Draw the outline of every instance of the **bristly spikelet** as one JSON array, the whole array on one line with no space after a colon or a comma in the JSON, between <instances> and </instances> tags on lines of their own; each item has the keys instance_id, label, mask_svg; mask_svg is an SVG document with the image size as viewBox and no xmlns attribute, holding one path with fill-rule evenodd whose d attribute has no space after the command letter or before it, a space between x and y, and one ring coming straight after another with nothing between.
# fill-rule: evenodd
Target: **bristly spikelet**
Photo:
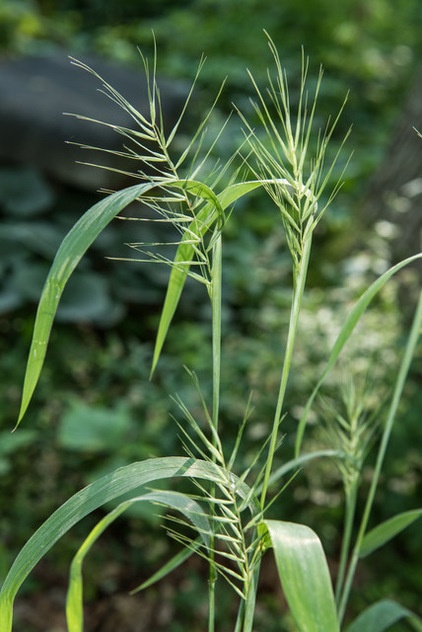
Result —
<instances>
[{"instance_id":1,"label":"bristly spikelet","mask_svg":"<svg viewBox=\"0 0 422 632\"><path fill-rule=\"evenodd\" d=\"M292 117L287 76L274 43L269 37L269 45L275 61L276 71L275 80L268 71L268 87L265 94L260 89L251 73L249 75L257 96L257 101L251 100L253 109L264 135L259 135L254 126L239 109L238 112L245 127L245 138L250 151L245 161L257 179L261 180L265 189L279 210L285 231L287 242L294 264L295 272L299 268L306 240L311 238L314 229L326 208L336 194L341 184L338 180L328 197L328 201L321 205L320 201L337 161L340 151L349 133L347 133L338 151L327 168L325 164L326 149L337 123L345 102L333 122L328 121L324 131L319 131L316 147L311 147L311 143L316 109L322 78L322 69L320 71L311 103L307 87L307 79L309 63L302 50L302 67L299 96L296 116Z\"/></svg>"},{"instance_id":2,"label":"bristly spikelet","mask_svg":"<svg viewBox=\"0 0 422 632\"><path fill-rule=\"evenodd\" d=\"M160 93L157 81L157 56L155 55L152 70L148 61L141 53L145 71L149 103L149 116L140 112L94 70L82 62L72 59L73 64L88 72L101 82L101 91L119 107L129 114L134 123L133 128L110 124L99 120L75 114L71 116L111 128L124 139L125 144L121 151L85 145L79 145L83 148L114 154L133 161L134 171L124 171L90 163L83 164L116 171L126 176L157 185L148 194L142 196L142 211L137 215L118 217L127 221L155 222L170 225L175 229L173 240L158 242L138 242L126 244L134 250L140 252L144 257L119 257L121 261L133 261L165 264L187 275L209 287L212 245L221 232L225 219L223 212L218 213L214 229L210 231L210 213L204 211L211 200L218 207L217 199L211 191L233 163L234 155L223 165L210 170L203 183L194 182L205 167L209 169L208 160L227 123L227 117L211 144L205 141L207 134L207 124L223 88L223 83L210 109L203 117L197 129L182 152L172 147L192 97L198 76L204 64L204 57L200 61L198 70L176 123L169 132L165 132ZM167 245L173 255L174 246L190 249L194 254L185 260L181 257L176 261L165 253ZM208 188L205 181L209 181L212 188ZM145 209L152 211L145 214Z\"/></svg>"}]
</instances>

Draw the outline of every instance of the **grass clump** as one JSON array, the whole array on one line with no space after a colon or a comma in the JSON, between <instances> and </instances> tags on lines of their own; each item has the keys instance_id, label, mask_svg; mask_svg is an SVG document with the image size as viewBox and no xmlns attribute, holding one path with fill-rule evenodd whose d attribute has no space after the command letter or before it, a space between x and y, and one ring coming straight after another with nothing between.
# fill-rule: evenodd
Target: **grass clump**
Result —
<instances>
[{"instance_id":1,"label":"grass clump","mask_svg":"<svg viewBox=\"0 0 422 632\"><path fill-rule=\"evenodd\" d=\"M256 94L249 114L236 108L244 134L240 147L221 165L211 166L213 148L224 132L225 124L210 142L206 130L216 101L183 151L172 151L183 117L187 114L192 91L175 126L167 133L163 122L155 59L152 69L144 58L149 94L149 117L139 112L90 68L73 61L102 81L104 93L131 116L134 128L112 126L125 142L121 154L134 163L134 185L110 194L87 211L62 242L48 276L40 300L27 367L18 425L26 413L40 375L54 318L65 285L89 246L114 217L129 206L134 211L125 221L170 226L172 238L154 243L140 241L130 244L135 260L169 267L169 279L156 337L151 372L152 380L187 279L202 285L208 298L210 319L211 394L205 394L194 367L187 367L200 404L192 408L175 394L176 418L184 448L182 456L161 457L134 462L100 478L73 496L48 518L17 555L0 592L0 619L4 632L12 629L13 601L20 586L36 564L72 526L101 506L107 512L86 537L71 565L66 613L69 632L83 630L83 561L92 546L106 528L133 505L149 502L171 510L166 522L168 533L182 545L181 552L138 589L146 589L196 553L208 562L208 632L215 631L220 591L228 585L239 605L231 627L237 632L253 631L261 561L265 552L272 549L283 592L297 629L304 632L338 632L342 627L358 560L378 548L420 516L421 509L399 514L370 531L369 521L385 455L422 322L421 297L393 389L384 409L374 409L349 379L342 403L326 401L324 413L327 449L307 452L302 448L308 420L321 389L333 371L367 307L394 274L421 255L415 255L386 271L368 287L346 316L315 385L306 402L297 402L303 410L294 435L295 451L293 458L275 468L275 456L282 448L286 388L295 365L295 352L315 230L341 186L341 171L337 177L340 151L328 151L341 112L318 130L316 123L317 100L322 78L321 72L311 94L307 88L308 62L303 54L298 107L292 112L287 78L274 43L268 39L275 67L264 90L250 77ZM279 331L284 346L279 358L278 387L274 391L272 425L246 462L243 453L243 436L253 419L251 400L247 401L234 443L227 441L221 419L221 397L230 386L221 379L224 348L222 301L225 232L239 200L259 189L266 194L278 213L291 259L291 298L287 331ZM336 586L332 585L328 563L318 535L309 526L273 518L279 496L288 493L288 482L306 463L325 456L337 463L344 487L345 523ZM348 630L383 630L402 617L419 626L417 617L394 601L380 601L364 611ZM362 516L355 506L369 444L376 446L375 466ZM190 482L188 489L155 489L159 482L176 483L179 479ZM376 610L378 628L371 627ZM109 501L118 501L110 511Z\"/></svg>"}]
</instances>

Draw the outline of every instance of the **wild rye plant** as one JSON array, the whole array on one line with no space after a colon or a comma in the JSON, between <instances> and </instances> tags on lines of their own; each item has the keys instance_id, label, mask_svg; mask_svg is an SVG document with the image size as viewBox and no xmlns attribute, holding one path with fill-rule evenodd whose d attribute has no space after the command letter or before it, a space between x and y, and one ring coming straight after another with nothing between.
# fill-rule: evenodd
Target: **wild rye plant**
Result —
<instances>
[{"instance_id":1,"label":"wild rye plant","mask_svg":"<svg viewBox=\"0 0 422 632\"><path fill-rule=\"evenodd\" d=\"M262 90L250 75L256 98L253 104L253 119L236 109L244 131L244 142L227 163L213 170L208 167L213 145L203 152L202 145L213 106L182 153L172 152L179 126L189 107L192 91L174 128L165 134L155 64L151 70L144 58L149 90L149 119L140 113L94 71L78 61L72 62L101 80L104 92L133 118L133 129L110 125L128 144L122 155L133 162L137 184L108 195L84 214L65 238L52 265L40 299L27 366L18 425L25 414L41 372L55 314L64 287L87 249L110 221L131 204L149 212L131 219L169 224L177 235L175 257L167 257L162 244L132 243L138 260L169 266L169 282L158 328L151 371L153 375L188 277L204 286L211 307L212 397L207 401L193 367L187 367L203 406L200 419L177 397L184 454L135 462L106 475L74 495L45 521L19 553L3 584L0 596L0 630L6 632L12 629L13 603L19 588L41 558L73 525L101 506L107 512L88 535L71 563L66 612L68 632L83 631L83 592L82 569L85 556L106 528L135 503L152 502L178 512L181 518L172 518L169 530L182 545L181 552L138 589L144 589L175 569L194 553L208 561L208 632L215 630L218 591L229 586L239 603L233 626L234 632L252 632L261 560L266 551L272 549L285 598L299 632L338 632L342 626L358 561L388 541L421 515L422 509L407 511L368 531L373 503L386 451L403 388L422 325L422 297L420 298L385 418L377 421L381 429L374 472L362 515L357 515L356 502L369 439L374 427L351 390L344 409L332 409L327 429L332 449L307 454L301 450L308 416L321 388L370 302L396 272L422 255L416 255L392 267L368 287L350 311L331 350L327 363L308 399L296 431L295 458L275 469L273 460L280 446L286 388L294 362L295 343L306 282L314 231L335 196L339 183L329 190L339 151L328 161L327 149L340 114L322 130L315 129L315 115L322 74L318 78L312 97L307 90L308 63L303 56L298 109L292 113L286 75L273 42L268 40L275 64L274 74L269 72L267 90ZM230 452L219 424L221 393L230 386L221 381L222 335L222 285L224 232L239 199L260 188L268 194L283 227L292 263L292 290L290 319L281 358L279 389L274 395L274 414L270 432L244 471L237 471L238 456L242 453L242 435L249 422L249 406L245 407L234 448ZM285 481L309 461L324 456L334 459L339 466L345 493L344 537L334 590L325 555L317 534L305 525L267 518L268 510L286 486ZM381 632L403 616L418 630L422 625L417 616L389 599L370 606L347 628L349 632ZM192 480L192 492L153 490L154 482L182 478ZM193 526L196 537L187 536L186 524ZM107 503L124 498L111 512ZM225 126L213 141L218 142Z\"/></svg>"}]
</instances>

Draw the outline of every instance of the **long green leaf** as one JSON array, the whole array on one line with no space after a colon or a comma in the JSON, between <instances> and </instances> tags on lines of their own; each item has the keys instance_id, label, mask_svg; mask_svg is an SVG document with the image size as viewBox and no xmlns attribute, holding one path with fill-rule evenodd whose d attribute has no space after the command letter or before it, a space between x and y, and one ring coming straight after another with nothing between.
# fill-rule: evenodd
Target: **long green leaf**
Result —
<instances>
[{"instance_id":1,"label":"long green leaf","mask_svg":"<svg viewBox=\"0 0 422 632\"><path fill-rule=\"evenodd\" d=\"M420 620L414 613L391 600L386 599L378 602L370 606L355 619L348 627L346 632L383 632L401 619L406 618L417 621Z\"/></svg>"},{"instance_id":2,"label":"long green leaf","mask_svg":"<svg viewBox=\"0 0 422 632\"><path fill-rule=\"evenodd\" d=\"M172 320L178 305L194 254L195 250L191 242L193 233L201 239L209 229L222 215L224 211L219 202L218 198L209 187L195 181L180 182L177 186L193 193L207 202L187 228L178 247L172 267L169 280L156 338L151 370L151 377L154 372Z\"/></svg>"},{"instance_id":3,"label":"long green leaf","mask_svg":"<svg viewBox=\"0 0 422 632\"><path fill-rule=\"evenodd\" d=\"M205 479L220 484L227 484L228 476L241 498L250 498L249 507L254 514L259 510L259 505L248 486L240 482L238 478L213 463L185 457L164 457L133 463L99 479L74 495L48 518L27 542L16 558L3 584L0 594L0 632L10 632L12 627L13 609L13 602L20 587L34 567L59 539L68 532L70 528L94 510L123 495L138 490L143 486L155 480L182 477Z\"/></svg>"},{"instance_id":4,"label":"long green leaf","mask_svg":"<svg viewBox=\"0 0 422 632\"><path fill-rule=\"evenodd\" d=\"M70 571L70 578L66 604L66 613L68 632L83 632L83 587L82 568L85 557L93 545L109 525L113 522L125 511L134 504L142 502L155 502L181 512L190 520L197 529L204 544L208 547L210 540L210 528L209 521L198 503L185 494L171 491L149 492L126 501L122 503L97 523L83 543L72 560Z\"/></svg>"},{"instance_id":5,"label":"long green leaf","mask_svg":"<svg viewBox=\"0 0 422 632\"><path fill-rule=\"evenodd\" d=\"M198 196L209 201L199 212L195 221L190 224L181 243L177 249L167 289L156 338L151 371L151 377L157 365L170 326L178 305L189 270L189 264L192 260L194 255L194 247L189 243L192 233L201 225L201 235L202 237L223 212L240 198L263 184L259 181L246 181L229 186L215 198L211 196L208 188L191 188ZM198 183L187 182L192 187ZM183 266L179 264L183 261Z\"/></svg>"},{"instance_id":6,"label":"long green leaf","mask_svg":"<svg viewBox=\"0 0 422 632\"><path fill-rule=\"evenodd\" d=\"M363 558L382 546L422 516L422 509L417 509L400 513L377 526L370 531L364 536L360 550L359 558Z\"/></svg>"},{"instance_id":7,"label":"long green leaf","mask_svg":"<svg viewBox=\"0 0 422 632\"><path fill-rule=\"evenodd\" d=\"M335 342L330 354L327 364L306 405L303 413L298 425L295 450L295 456L299 455L308 415L315 398L326 378L336 363L341 352L344 346L352 334L361 317L373 299L391 277L404 267L422 257L422 253L418 253L400 262L383 273L378 279L371 284L358 300L348 316Z\"/></svg>"},{"instance_id":8,"label":"long green leaf","mask_svg":"<svg viewBox=\"0 0 422 632\"><path fill-rule=\"evenodd\" d=\"M332 585L325 555L320 540L313 530L302 524L271 520L266 520L262 522L267 529L274 552L278 573L283 590L292 615L300 632L339 632L339 627Z\"/></svg>"},{"instance_id":9,"label":"long green leaf","mask_svg":"<svg viewBox=\"0 0 422 632\"><path fill-rule=\"evenodd\" d=\"M144 193L157 185L148 183L134 186L115 193L95 204L82 216L65 237L56 255L46 280L38 307L25 376L20 410L17 424L18 426L27 409L39 378L44 361L53 322L64 287L84 254L100 233L118 213Z\"/></svg>"}]
</instances>

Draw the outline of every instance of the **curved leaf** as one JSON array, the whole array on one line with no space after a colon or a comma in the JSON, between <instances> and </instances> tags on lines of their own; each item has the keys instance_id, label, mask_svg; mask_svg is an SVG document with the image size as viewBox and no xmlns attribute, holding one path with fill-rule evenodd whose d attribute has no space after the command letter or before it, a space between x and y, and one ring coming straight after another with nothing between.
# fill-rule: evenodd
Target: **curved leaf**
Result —
<instances>
[{"instance_id":1,"label":"curved leaf","mask_svg":"<svg viewBox=\"0 0 422 632\"><path fill-rule=\"evenodd\" d=\"M170 275L163 307L160 318L154 349L151 371L152 376L158 362L164 342L181 296L183 288L189 273L190 265L193 259L195 250L191 242L193 234L201 238L216 221L223 216L224 210L215 194L208 186L195 181L177 182L176 186L193 193L204 200L208 201L185 230L176 252Z\"/></svg>"},{"instance_id":2,"label":"curved leaf","mask_svg":"<svg viewBox=\"0 0 422 632\"><path fill-rule=\"evenodd\" d=\"M267 529L274 552L278 573L287 602L300 632L339 632L339 626L331 580L325 555L320 540L313 530L302 524L271 520L262 521Z\"/></svg>"},{"instance_id":3,"label":"curved leaf","mask_svg":"<svg viewBox=\"0 0 422 632\"><path fill-rule=\"evenodd\" d=\"M82 567L84 559L92 546L109 525L133 504L141 502L155 502L177 510L184 514L195 526L204 544L208 548L210 541L210 527L208 519L198 503L185 494L171 491L157 491L144 494L123 502L100 521L96 525L85 540L71 562L69 586L66 603L66 613L68 632L83 632L83 588ZM167 564L167 573L172 571L176 564L170 568ZM192 552L187 548L188 554Z\"/></svg>"},{"instance_id":4,"label":"curved leaf","mask_svg":"<svg viewBox=\"0 0 422 632\"><path fill-rule=\"evenodd\" d=\"M399 604L391 600L382 600L370 606L353 621L348 627L346 632L382 632L387 629L402 618L417 619L416 615Z\"/></svg>"},{"instance_id":5,"label":"curved leaf","mask_svg":"<svg viewBox=\"0 0 422 632\"><path fill-rule=\"evenodd\" d=\"M298 425L296 438L295 455L299 455L308 415L315 398L324 381L336 363L339 356L345 344L352 334L361 317L373 299L391 277L404 267L416 260L422 258L422 252L405 259L386 271L370 285L355 304L348 316L336 340L332 349L326 366L307 403L304 411Z\"/></svg>"},{"instance_id":6,"label":"curved leaf","mask_svg":"<svg viewBox=\"0 0 422 632\"><path fill-rule=\"evenodd\" d=\"M53 322L64 287L84 254L100 233L120 211L157 184L144 183L119 191L100 201L93 206L84 214L67 234L58 250L46 280L38 307L24 382L20 412L16 426L18 426L26 411L38 381L44 361L47 347Z\"/></svg>"},{"instance_id":7,"label":"curved leaf","mask_svg":"<svg viewBox=\"0 0 422 632\"><path fill-rule=\"evenodd\" d=\"M415 521L422 516L422 509L416 509L400 513L377 526L370 531L364 536L360 550L359 556L363 558L382 546Z\"/></svg>"},{"instance_id":8,"label":"curved leaf","mask_svg":"<svg viewBox=\"0 0 422 632\"><path fill-rule=\"evenodd\" d=\"M210 201L199 212L195 221L191 223L186 230L185 237L177 249L169 280L156 338L151 371L152 377L157 364L172 320L178 305L189 270L189 264L192 260L194 255L194 247L189 243L192 233L198 231L198 225L202 226L199 234L203 235L230 205L246 194L262 185L261 181L248 181L234 184L228 187L217 196L211 195L209 187L200 188L198 183L188 181L187 189L193 191L199 196ZM183 262L183 266L177 265Z\"/></svg>"},{"instance_id":9,"label":"curved leaf","mask_svg":"<svg viewBox=\"0 0 422 632\"><path fill-rule=\"evenodd\" d=\"M29 574L40 560L63 535L73 526L94 510L123 495L138 490L143 486L153 481L162 479L180 477L197 478L212 481L218 484L227 485L228 478L235 487L240 497L249 499L248 505L254 514L259 511L259 506L249 487L232 474L211 462L185 457L164 457L139 462L120 468L89 485L74 495L48 518L27 542L16 558L3 584L0 594L0 632L11 632L13 613L13 602L18 590Z\"/></svg>"}]
</instances>

